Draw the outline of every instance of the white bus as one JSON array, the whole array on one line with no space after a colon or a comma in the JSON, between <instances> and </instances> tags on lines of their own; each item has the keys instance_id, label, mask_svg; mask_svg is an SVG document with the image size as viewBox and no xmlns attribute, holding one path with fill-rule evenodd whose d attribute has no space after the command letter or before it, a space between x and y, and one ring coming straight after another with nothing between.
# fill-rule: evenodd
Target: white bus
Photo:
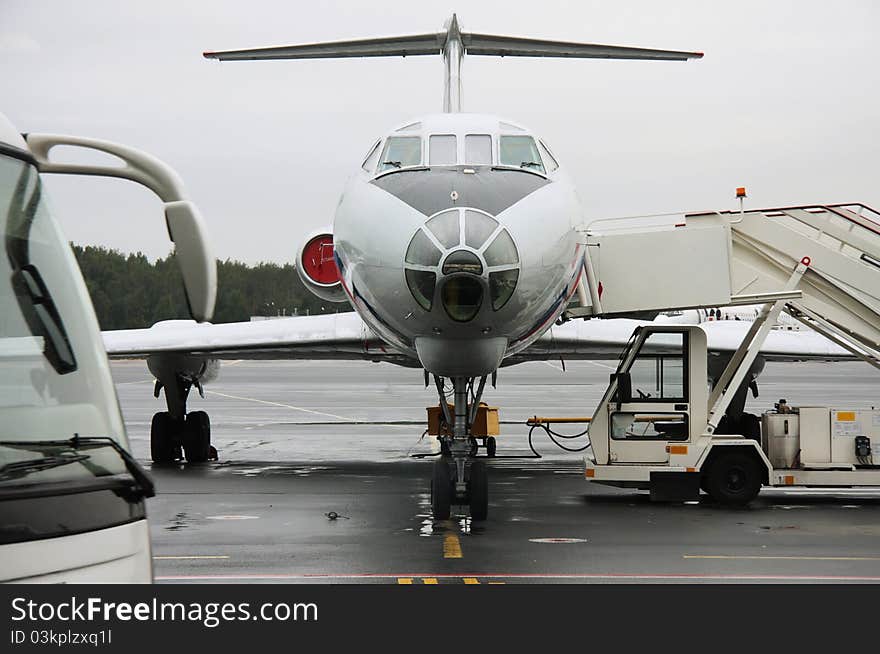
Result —
<instances>
[{"instance_id":1,"label":"white bus","mask_svg":"<svg viewBox=\"0 0 880 654\"><path fill-rule=\"evenodd\" d=\"M205 244L197 210L183 198L181 181L166 165L138 151L105 142L48 135L19 135L0 113L0 408L0 582L152 582L152 560L144 500L154 494L150 478L128 451L128 442L93 306L73 254L48 205L40 174L54 172L125 177L148 186L164 200L170 236L176 243L190 307L196 320L211 317L216 289L216 265ZM48 151L57 144L109 152L124 161L124 167L109 167L53 163Z\"/></svg>"}]
</instances>

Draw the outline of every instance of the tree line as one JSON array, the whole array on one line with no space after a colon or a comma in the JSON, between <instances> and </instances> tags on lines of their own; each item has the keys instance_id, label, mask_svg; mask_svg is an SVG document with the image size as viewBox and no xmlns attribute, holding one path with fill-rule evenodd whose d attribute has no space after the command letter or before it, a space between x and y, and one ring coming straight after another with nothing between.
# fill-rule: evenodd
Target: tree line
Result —
<instances>
[{"instance_id":1,"label":"tree line","mask_svg":"<svg viewBox=\"0 0 880 654\"><path fill-rule=\"evenodd\" d=\"M148 327L161 320L189 318L181 277L173 253L152 263L141 253L129 254L99 246L82 246L71 244L89 291L102 330L110 330ZM292 264L260 263L252 267L237 260L218 261L218 291L213 323L247 321L252 316L298 315L347 311L351 308L346 304L328 303L315 296L305 288Z\"/></svg>"}]
</instances>

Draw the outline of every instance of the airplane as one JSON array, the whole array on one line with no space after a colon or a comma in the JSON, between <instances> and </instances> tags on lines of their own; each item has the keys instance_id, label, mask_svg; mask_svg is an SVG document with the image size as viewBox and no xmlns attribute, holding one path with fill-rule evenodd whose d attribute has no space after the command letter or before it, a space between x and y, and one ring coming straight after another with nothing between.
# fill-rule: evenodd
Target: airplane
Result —
<instances>
[{"instance_id":1,"label":"airplane","mask_svg":"<svg viewBox=\"0 0 880 654\"><path fill-rule=\"evenodd\" d=\"M166 321L147 329L104 332L105 347L111 357L143 356L156 380L155 397L164 389L168 411L155 414L151 428L151 457L156 464L185 457L189 462L204 462L211 454L209 417L202 411L186 412L189 391L210 381L221 359L360 359L423 368L426 388L433 378L448 435L442 436L442 454L433 466L431 488L434 519L448 519L453 504L467 504L473 520L487 519L489 490L486 464L476 453L470 430L488 379L494 384L499 368L524 361L566 358L616 359L638 321L629 319L579 321L555 325L580 285L585 252L576 228L583 222L580 202L567 171L545 142L526 127L500 116L461 112L461 63L465 55L625 59L679 62L703 57L702 53L532 39L466 32L454 14L438 33L203 53L206 58L224 61L395 56L440 55L444 61L443 111L412 118L372 142L340 199L331 227L308 235L298 253L295 266L306 287L327 301L347 301L355 312L245 323L199 324L189 321ZM763 360L833 358L848 354L816 334L773 334L764 347ZM714 329L708 324L711 351L729 356L743 338L745 324ZM745 388L728 413L738 419L745 403Z\"/></svg>"}]
</instances>

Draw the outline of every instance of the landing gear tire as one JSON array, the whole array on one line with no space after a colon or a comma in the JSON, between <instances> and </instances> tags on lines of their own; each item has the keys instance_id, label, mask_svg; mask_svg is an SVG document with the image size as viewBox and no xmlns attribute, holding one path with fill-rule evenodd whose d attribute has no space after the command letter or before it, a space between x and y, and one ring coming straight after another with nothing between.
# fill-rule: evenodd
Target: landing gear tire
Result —
<instances>
[{"instance_id":1,"label":"landing gear tire","mask_svg":"<svg viewBox=\"0 0 880 654\"><path fill-rule=\"evenodd\" d=\"M468 481L468 490L470 510L472 520L482 521L487 519L488 513L488 479L486 466L483 461L472 461L470 468L470 477Z\"/></svg>"},{"instance_id":2,"label":"landing gear tire","mask_svg":"<svg viewBox=\"0 0 880 654\"><path fill-rule=\"evenodd\" d=\"M173 438L173 422L168 412L157 412L152 418L150 439L151 445L151 458L154 463L169 463L174 461L177 453Z\"/></svg>"},{"instance_id":3,"label":"landing gear tire","mask_svg":"<svg viewBox=\"0 0 880 654\"><path fill-rule=\"evenodd\" d=\"M474 458L477 454L479 446L476 437L469 437L468 442L470 449L470 456Z\"/></svg>"},{"instance_id":4,"label":"landing gear tire","mask_svg":"<svg viewBox=\"0 0 880 654\"><path fill-rule=\"evenodd\" d=\"M208 461L211 449L210 436L210 422L208 414L202 410L189 413L186 417L183 444L187 461L193 463L202 463Z\"/></svg>"},{"instance_id":5,"label":"landing gear tire","mask_svg":"<svg viewBox=\"0 0 880 654\"><path fill-rule=\"evenodd\" d=\"M449 518L451 513L451 505L453 490L453 483L450 472L450 468L445 458L435 462L433 466L431 488L431 506L434 520L445 520Z\"/></svg>"},{"instance_id":6,"label":"landing gear tire","mask_svg":"<svg viewBox=\"0 0 880 654\"><path fill-rule=\"evenodd\" d=\"M487 456L491 458L496 456L497 444L495 437L488 437L486 440L486 450Z\"/></svg>"},{"instance_id":7,"label":"landing gear tire","mask_svg":"<svg viewBox=\"0 0 880 654\"><path fill-rule=\"evenodd\" d=\"M706 488L711 498L722 504L731 505L745 505L752 501L759 493L762 483L762 476L760 468L754 458L746 453L736 452L720 454L711 465L706 482Z\"/></svg>"}]
</instances>

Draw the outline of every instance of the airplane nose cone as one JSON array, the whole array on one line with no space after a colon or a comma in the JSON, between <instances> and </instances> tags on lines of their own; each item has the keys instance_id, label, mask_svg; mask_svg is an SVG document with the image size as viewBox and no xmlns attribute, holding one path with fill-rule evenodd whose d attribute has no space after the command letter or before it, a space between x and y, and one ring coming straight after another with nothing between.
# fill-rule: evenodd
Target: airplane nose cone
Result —
<instances>
[{"instance_id":1,"label":"airplane nose cone","mask_svg":"<svg viewBox=\"0 0 880 654\"><path fill-rule=\"evenodd\" d=\"M518 251L509 232L497 219L485 212L470 208L455 208L442 211L432 216L416 231L409 244L405 258L405 273L407 284L414 298L424 310L431 312L439 301L448 317L455 322L468 322L476 318L490 303L492 312L500 310L511 297L518 281L520 260ZM492 303L484 302L487 290Z\"/></svg>"}]
</instances>

